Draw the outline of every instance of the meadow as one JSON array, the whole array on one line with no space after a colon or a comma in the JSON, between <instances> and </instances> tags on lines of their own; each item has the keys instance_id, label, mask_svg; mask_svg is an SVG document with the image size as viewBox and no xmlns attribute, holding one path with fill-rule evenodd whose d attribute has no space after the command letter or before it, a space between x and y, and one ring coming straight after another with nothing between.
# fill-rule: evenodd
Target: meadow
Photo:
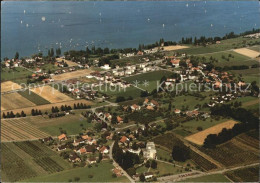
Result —
<instances>
[{"instance_id":1,"label":"meadow","mask_svg":"<svg viewBox=\"0 0 260 183\"><path fill-rule=\"evenodd\" d=\"M43 131L51 135L56 136L60 135L61 133L61 129L64 131L66 131L68 135L73 135L78 134L81 132L86 131L83 129L89 130L93 128L93 123L88 123L86 118L83 117L79 115L68 115L70 116L66 116L58 118L51 119L37 123L38 122L35 122L35 126L36 124L42 132Z\"/></svg>"},{"instance_id":2,"label":"meadow","mask_svg":"<svg viewBox=\"0 0 260 183\"><path fill-rule=\"evenodd\" d=\"M13 69L5 68L1 68L1 82L6 81L14 81L20 83L22 81L26 81L27 76L31 75L32 73L33 72L29 71L26 69L19 67Z\"/></svg>"},{"instance_id":3,"label":"meadow","mask_svg":"<svg viewBox=\"0 0 260 183\"><path fill-rule=\"evenodd\" d=\"M58 173L50 174L52 175L41 176L25 180L27 182L71 182L69 181L75 182L75 178L79 178L79 182L129 182L127 178L123 176L121 177L116 178L112 177L112 171L110 171L114 168L113 165L109 162L108 161L97 164L97 166L93 165L91 168L87 167L80 168L76 168L69 170L63 171Z\"/></svg>"},{"instance_id":4,"label":"meadow","mask_svg":"<svg viewBox=\"0 0 260 183\"><path fill-rule=\"evenodd\" d=\"M143 90L147 90L149 92L157 88L157 82L161 83L160 82L161 78L164 76L168 77L173 74L172 72L161 70L162 71L157 71L146 73L140 74L133 76L122 78L126 81L132 84L135 84L136 81L138 81L138 87L142 88ZM146 87L145 82L148 82L148 84Z\"/></svg>"}]
</instances>

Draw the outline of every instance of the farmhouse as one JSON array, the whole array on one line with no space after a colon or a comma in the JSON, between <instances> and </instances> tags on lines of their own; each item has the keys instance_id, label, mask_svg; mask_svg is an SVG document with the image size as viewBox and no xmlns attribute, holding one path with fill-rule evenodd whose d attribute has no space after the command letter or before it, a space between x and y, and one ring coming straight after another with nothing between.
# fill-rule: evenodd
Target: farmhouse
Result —
<instances>
[{"instance_id":1,"label":"farmhouse","mask_svg":"<svg viewBox=\"0 0 260 183\"><path fill-rule=\"evenodd\" d=\"M60 134L62 135L58 136L58 139L61 141L67 140L67 138L66 134Z\"/></svg>"},{"instance_id":2,"label":"farmhouse","mask_svg":"<svg viewBox=\"0 0 260 183\"><path fill-rule=\"evenodd\" d=\"M132 111L136 111L141 109L142 108L138 105L134 104L131 106Z\"/></svg>"},{"instance_id":3,"label":"farmhouse","mask_svg":"<svg viewBox=\"0 0 260 183\"><path fill-rule=\"evenodd\" d=\"M107 147L104 146L100 148L99 151L99 152L103 154L107 154L109 152L107 148Z\"/></svg>"}]
</instances>

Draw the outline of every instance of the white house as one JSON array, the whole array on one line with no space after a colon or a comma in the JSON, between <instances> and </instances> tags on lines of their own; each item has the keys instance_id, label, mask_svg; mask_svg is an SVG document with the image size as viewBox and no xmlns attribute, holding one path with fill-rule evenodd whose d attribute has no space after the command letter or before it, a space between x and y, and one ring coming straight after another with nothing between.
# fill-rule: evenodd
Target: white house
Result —
<instances>
[{"instance_id":1,"label":"white house","mask_svg":"<svg viewBox=\"0 0 260 183\"><path fill-rule=\"evenodd\" d=\"M146 149L145 149L143 154L145 158L150 159L155 159L156 157L157 151L156 151L154 142L147 142L146 147Z\"/></svg>"},{"instance_id":2,"label":"white house","mask_svg":"<svg viewBox=\"0 0 260 183\"><path fill-rule=\"evenodd\" d=\"M112 68L108 65L110 64L106 64L103 66L101 66L101 68L107 70L111 69Z\"/></svg>"}]
</instances>

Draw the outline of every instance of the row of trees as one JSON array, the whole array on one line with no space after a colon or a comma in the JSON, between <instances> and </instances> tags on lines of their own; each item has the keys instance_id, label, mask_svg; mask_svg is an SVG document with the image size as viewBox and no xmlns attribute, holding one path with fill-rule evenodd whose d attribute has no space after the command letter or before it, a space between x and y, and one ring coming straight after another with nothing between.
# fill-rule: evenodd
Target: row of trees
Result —
<instances>
[{"instance_id":1,"label":"row of trees","mask_svg":"<svg viewBox=\"0 0 260 183\"><path fill-rule=\"evenodd\" d=\"M41 110L36 109L32 109L31 112L32 117L33 116L42 115L42 114Z\"/></svg>"},{"instance_id":2,"label":"row of trees","mask_svg":"<svg viewBox=\"0 0 260 183\"><path fill-rule=\"evenodd\" d=\"M6 115L3 111L3 115L2 115L4 119L7 118L13 118L26 117L26 113L25 115L24 111L21 111L21 113L18 113L18 111L15 115L13 112L14 111L10 111L9 113L8 111Z\"/></svg>"}]
</instances>

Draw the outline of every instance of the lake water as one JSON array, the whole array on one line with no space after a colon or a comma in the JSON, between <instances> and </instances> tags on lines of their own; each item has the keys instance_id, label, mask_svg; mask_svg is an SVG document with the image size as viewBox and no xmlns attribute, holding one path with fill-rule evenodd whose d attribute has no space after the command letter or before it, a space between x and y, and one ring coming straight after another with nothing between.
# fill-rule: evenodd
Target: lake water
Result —
<instances>
[{"instance_id":1,"label":"lake water","mask_svg":"<svg viewBox=\"0 0 260 183\"><path fill-rule=\"evenodd\" d=\"M115 48L138 47L138 43L148 44L153 43L161 38L166 40L179 41L181 37L200 36L222 36L232 31L238 33L260 27L259 1L219 1L207 2L203 1L195 2L166 2L2 2L1 29L1 58L8 57L13 57L16 51L20 52L20 56L29 56L40 51L45 53L48 48L57 48L61 46L62 52L71 49L85 49L86 46L106 47Z\"/></svg>"}]
</instances>

